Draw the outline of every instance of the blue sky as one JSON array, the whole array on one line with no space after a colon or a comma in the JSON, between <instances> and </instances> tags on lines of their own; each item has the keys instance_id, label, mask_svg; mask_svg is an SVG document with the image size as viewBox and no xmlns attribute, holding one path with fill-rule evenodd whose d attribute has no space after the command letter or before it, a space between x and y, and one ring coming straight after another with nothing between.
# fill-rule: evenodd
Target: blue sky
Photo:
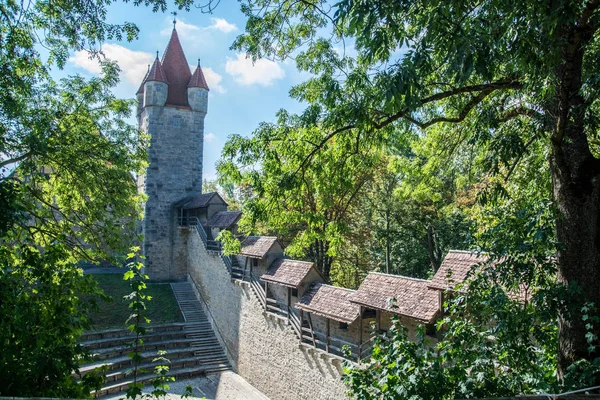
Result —
<instances>
[{"instance_id":1,"label":"blue sky","mask_svg":"<svg viewBox=\"0 0 600 400\"><path fill-rule=\"evenodd\" d=\"M306 80L308 75L297 72L294 61L276 63L269 60L259 60L255 65L243 55L229 49L236 36L242 33L245 25L245 18L239 10L239 2L222 1L212 15L203 14L200 10L193 9L189 12L177 11L177 29L189 64L195 65L199 57L210 88L208 114L205 121L204 178L211 179L216 178L215 163L219 158L223 145L230 134L249 135L261 121L274 121L276 113L281 107L293 112L300 112L304 107L288 96L289 89L294 85ZM161 57L168 42L172 27L172 15L152 12L149 8L135 7L130 4L115 3L109 7L108 21L112 23L134 22L140 29L139 39L132 42L107 42L102 46L106 56L118 62L122 70L121 83L114 89L117 96L125 98L133 98L147 69L147 65L152 62L158 50ZM99 72L99 66L82 51L72 55L64 71L57 72L57 75L78 73L89 77Z\"/></svg>"}]
</instances>

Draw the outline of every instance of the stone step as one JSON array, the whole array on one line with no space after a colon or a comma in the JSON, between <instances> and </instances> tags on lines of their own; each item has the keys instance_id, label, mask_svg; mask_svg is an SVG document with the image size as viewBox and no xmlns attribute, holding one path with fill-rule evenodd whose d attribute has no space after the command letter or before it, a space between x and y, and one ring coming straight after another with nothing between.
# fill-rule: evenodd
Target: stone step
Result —
<instances>
[{"instance_id":1,"label":"stone step","mask_svg":"<svg viewBox=\"0 0 600 400\"><path fill-rule=\"evenodd\" d=\"M141 338L144 344L150 344L156 342L160 342L172 340L189 338L191 334L199 335L215 335L211 328L210 324L208 324L193 330L177 331L153 333L148 335L143 335ZM122 346L129 346L131 342L135 339L135 336L128 336L94 340L83 343L83 344L87 349L92 350Z\"/></svg>"},{"instance_id":2,"label":"stone step","mask_svg":"<svg viewBox=\"0 0 600 400\"><path fill-rule=\"evenodd\" d=\"M84 343L96 340L130 336L133 334L127 329L115 329L96 332L87 332L82 335L80 341ZM198 328L203 325L200 323L187 323L176 323L168 325L156 325L147 327L147 334L154 333L163 332L180 331Z\"/></svg>"},{"instance_id":3,"label":"stone step","mask_svg":"<svg viewBox=\"0 0 600 400\"><path fill-rule=\"evenodd\" d=\"M207 364L196 367L177 370L171 370L165 374L169 377L173 376L178 380L190 378L197 376L231 369L228 363L216 363L214 364ZM108 394L126 391L129 385L134 382L132 378L125 380L106 386L100 390L92 393L93 397L100 397ZM150 374L146 374L138 377L137 381L138 383L147 384L151 383L154 378L155 380L155 375Z\"/></svg>"},{"instance_id":4,"label":"stone step","mask_svg":"<svg viewBox=\"0 0 600 400\"><path fill-rule=\"evenodd\" d=\"M127 355L120 356L83 365L79 370L79 371L82 376L98 367L106 366L107 370L111 370L120 369L124 367L129 367L133 365L132 359ZM177 349L173 352L169 352L164 356L172 361L178 359L192 357L196 355L197 349L190 347L186 347L182 349ZM157 352L145 351L139 353L145 363L151 362L154 358L158 357Z\"/></svg>"},{"instance_id":5,"label":"stone step","mask_svg":"<svg viewBox=\"0 0 600 400\"><path fill-rule=\"evenodd\" d=\"M229 365L227 359L224 355L212 355L214 356L192 357L174 360L169 363L163 364L159 362L154 362L142 363L138 365L138 371L145 371L149 373L153 372L155 367L159 365L167 365L171 371L175 371L181 369L197 367L205 365L211 365L218 364ZM105 385L127 379L132 374L131 370L132 366L125 370L112 372L105 375Z\"/></svg>"},{"instance_id":6,"label":"stone step","mask_svg":"<svg viewBox=\"0 0 600 400\"><path fill-rule=\"evenodd\" d=\"M203 341L196 338L185 338L187 339L172 340L147 344L145 343L140 348L141 351L151 351L156 353L159 350L163 350L167 351L171 349L180 349L194 347L199 347L210 344L217 346L219 346L219 341L215 338L211 340ZM131 347L123 346L119 347L100 349L92 354L95 360L106 360L126 355L132 351Z\"/></svg>"}]
</instances>

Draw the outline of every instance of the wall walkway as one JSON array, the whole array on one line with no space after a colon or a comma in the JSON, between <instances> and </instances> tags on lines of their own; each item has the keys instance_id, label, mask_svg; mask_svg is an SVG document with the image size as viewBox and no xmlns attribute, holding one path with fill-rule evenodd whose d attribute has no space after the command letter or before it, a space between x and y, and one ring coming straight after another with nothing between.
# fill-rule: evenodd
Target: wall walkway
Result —
<instances>
[{"instance_id":1,"label":"wall walkway","mask_svg":"<svg viewBox=\"0 0 600 400\"><path fill-rule=\"evenodd\" d=\"M187 271L204 301L215 326L220 335L235 371L271 399L302 400L306 399L319 400L346 399L345 388L341 380L342 374L341 361L301 346L297 337L287 322L268 316L250 287L233 283L230 275L220 256L207 252L201 239L197 232L180 226L177 240L187 248Z\"/></svg>"}]
</instances>

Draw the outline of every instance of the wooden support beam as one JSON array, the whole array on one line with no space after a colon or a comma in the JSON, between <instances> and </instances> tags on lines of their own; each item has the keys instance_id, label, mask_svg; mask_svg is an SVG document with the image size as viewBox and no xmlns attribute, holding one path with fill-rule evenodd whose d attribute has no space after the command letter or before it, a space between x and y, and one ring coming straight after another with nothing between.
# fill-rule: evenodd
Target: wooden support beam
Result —
<instances>
[{"instance_id":1,"label":"wooden support beam","mask_svg":"<svg viewBox=\"0 0 600 400\"><path fill-rule=\"evenodd\" d=\"M265 310L267 310L267 306L268 292L268 282L266 281L264 281L265 293Z\"/></svg>"},{"instance_id":2,"label":"wooden support beam","mask_svg":"<svg viewBox=\"0 0 600 400\"><path fill-rule=\"evenodd\" d=\"M381 312L378 308L376 311L376 332L377 334L380 332L381 326Z\"/></svg>"},{"instance_id":3,"label":"wooden support beam","mask_svg":"<svg viewBox=\"0 0 600 400\"><path fill-rule=\"evenodd\" d=\"M293 290L289 287L287 287L287 313L288 323L290 319L291 301L291 290Z\"/></svg>"},{"instance_id":4,"label":"wooden support beam","mask_svg":"<svg viewBox=\"0 0 600 400\"><path fill-rule=\"evenodd\" d=\"M326 320L326 352L329 353L330 349L330 320L328 317Z\"/></svg>"},{"instance_id":5,"label":"wooden support beam","mask_svg":"<svg viewBox=\"0 0 600 400\"><path fill-rule=\"evenodd\" d=\"M359 336L358 351L358 355L357 360L360 364L361 359L363 335L363 306L359 306Z\"/></svg>"},{"instance_id":6,"label":"wooden support beam","mask_svg":"<svg viewBox=\"0 0 600 400\"><path fill-rule=\"evenodd\" d=\"M300 328L299 326L300 332L300 343L304 342L303 341L302 338L303 334L303 330L304 316L304 312L301 308L300 311Z\"/></svg>"},{"instance_id":7,"label":"wooden support beam","mask_svg":"<svg viewBox=\"0 0 600 400\"><path fill-rule=\"evenodd\" d=\"M310 330L313 343L314 348L316 349L316 344L314 331L312 323L311 314L312 313L308 313L308 321Z\"/></svg>"}]
</instances>

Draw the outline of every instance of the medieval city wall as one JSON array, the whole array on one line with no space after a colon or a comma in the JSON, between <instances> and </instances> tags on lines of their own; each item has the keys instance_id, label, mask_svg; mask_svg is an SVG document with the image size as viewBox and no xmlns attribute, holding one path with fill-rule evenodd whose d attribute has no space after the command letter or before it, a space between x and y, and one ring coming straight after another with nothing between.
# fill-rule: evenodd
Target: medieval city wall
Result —
<instances>
[{"instance_id":1,"label":"medieval city wall","mask_svg":"<svg viewBox=\"0 0 600 400\"><path fill-rule=\"evenodd\" d=\"M285 322L266 315L260 303L250 287L232 283L230 275L219 256L208 254L199 236L185 228L179 228L178 232L181 242L187 244L187 266L189 275L206 305L217 332L219 332L235 371L271 399L301 400L308 399L320 400L345 399L345 387L341 380L342 365L340 360L312 350L300 344L291 327Z\"/></svg>"}]
</instances>

